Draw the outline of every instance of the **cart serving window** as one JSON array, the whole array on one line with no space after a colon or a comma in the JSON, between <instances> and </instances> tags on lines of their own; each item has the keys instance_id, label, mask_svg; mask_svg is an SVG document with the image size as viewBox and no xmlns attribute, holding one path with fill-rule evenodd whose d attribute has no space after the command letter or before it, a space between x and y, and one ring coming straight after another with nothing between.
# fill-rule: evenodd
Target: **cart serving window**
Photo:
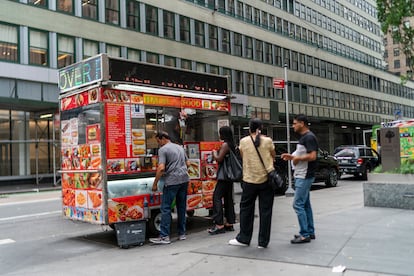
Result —
<instances>
[{"instance_id":1,"label":"cart serving window","mask_svg":"<svg viewBox=\"0 0 414 276\"><path fill-rule=\"evenodd\" d=\"M170 134L172 141L184 145L191 162L189 173L191 179L188 192L188 210L211 207L212 193L214 189L217 166L210 158L212 150L220 147L218 140L218 130L221 125L229 125L229 113L230 105L226 77L198 73L119 59L113 59L103 54L62 69L59 74L61 126L62 178L63 208L65 216L71 219L110 225L122 222L149 219L150 231L157 231L155 223L161 202L161 191L153 193L151 189L158 161L158 145L155 138L156 131L165 130Z\"/></svg>"}]
</instances>

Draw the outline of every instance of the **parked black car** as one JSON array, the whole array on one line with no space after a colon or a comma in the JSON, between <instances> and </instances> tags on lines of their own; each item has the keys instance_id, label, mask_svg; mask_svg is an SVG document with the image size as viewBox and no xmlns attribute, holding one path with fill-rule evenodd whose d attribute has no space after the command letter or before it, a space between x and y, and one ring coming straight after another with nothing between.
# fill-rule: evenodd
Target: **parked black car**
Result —
<instances>
[{"instance_id":1,"label":"parked black car","mask_svg":"<svg viewBox=\"0 0 414 276\"><path fill-rule=\"evenodd\" d=\"M338 181L339 169L337 160L326 151L319 149L317 159L317 167L315 175L315 179L314 183L321 182L325 182L326 186L331 187L335 187ZM286 190L288 186L288 174L287 176L288 165L287 161L281 160L281 154L287 152L287 142L274 142L276 152L275 167L278 172L285 180L286 186L282 192ZM291 152L293 152L296 147L297 142L291 142ZM292 182L293 180L293 173L292 175Z\"/></svg>"},{"instance_id":2,"label":"parked black car","mask_svg":"<svg viewBox=\"0 0 414 276\"><path fill-rule=\"evenodd\" d=\"M357 177L361 178L363 180L367 180L367 176L369 172L379 165L381 161L380 156L375 150L369 147L362 145L344 145L336 148L334 154L339 163L340 174L352 174Z\"/></svg>"}]
</instances>

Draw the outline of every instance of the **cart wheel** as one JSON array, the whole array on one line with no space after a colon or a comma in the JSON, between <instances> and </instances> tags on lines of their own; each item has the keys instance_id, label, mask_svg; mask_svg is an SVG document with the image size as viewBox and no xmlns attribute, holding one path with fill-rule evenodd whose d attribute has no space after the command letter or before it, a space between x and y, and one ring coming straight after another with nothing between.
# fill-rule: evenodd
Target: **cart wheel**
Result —
<instances>
[{"instance_id":1,"label":"cart wheel","mask_svg":"<svg viewBox=\"0 0 414 276\"><path fill-rule=\"evenodd\" d=\"M152 210L151 213L151 217L148 221L148 226L147 228L148 230L151 235L158 235L160 231L161 218L161 214L160 210Z\"/></svg>"},{"instance_id":2,"label":"cart wheel","mask_svg":"<svg viewBox=\"0 0 414 276\"><path fill-rule=\"evenodd\" d=\"M195 210L188 210L187 213L188 218L189 217L193 217L195 213Z\"/></svg>"}]
</instances>

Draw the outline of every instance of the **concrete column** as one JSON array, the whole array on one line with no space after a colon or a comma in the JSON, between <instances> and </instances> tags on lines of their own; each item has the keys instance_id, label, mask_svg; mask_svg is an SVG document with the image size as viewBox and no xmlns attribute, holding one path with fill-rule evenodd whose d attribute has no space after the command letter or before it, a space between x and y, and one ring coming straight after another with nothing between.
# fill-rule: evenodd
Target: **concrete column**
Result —
<instances>
[{"instance_id":1,"label":"concrete column","mask_svg":"<svg viewBox=\"0 0 414 276\"><path fill-rule=\"evenodd\" d=\"M26 26L20 26L20 30L19 35L20 45L24 45L27 47L21 47L20 52L20 63L23 64L28 64L29 62L29 36L28 27Z\"/></svg>"}]
</instances>

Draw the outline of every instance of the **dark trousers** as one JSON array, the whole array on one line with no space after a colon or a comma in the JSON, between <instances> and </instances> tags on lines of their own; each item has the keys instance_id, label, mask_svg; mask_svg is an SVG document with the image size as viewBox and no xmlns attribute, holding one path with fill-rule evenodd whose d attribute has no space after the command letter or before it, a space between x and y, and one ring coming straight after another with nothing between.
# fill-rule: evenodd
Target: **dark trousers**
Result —
<instances>
[{"instance_id":1,"label":"dark trousers","mask_svg":"<svg viewBox=\"0 0 414 276\"><path fill-rule=\"evenodd\" d=\"M213 196L213 220L215 224L220 225L224 225L223 212L223 200L224 202L224 215L226 218L227 223L231 224L235 224L235 216L233 196L233 182L219 180L216 185Z\"/></svg>"},{"instance_id":2,"label":"dark trousers","mask_svg":"<svg viewBox=\"0 0 414 276\"><path fill-rule=\"evenodd\" d=\"M255 205L256 198L259 197L259 220L260 218L258 244L260 246L267 247L270 239L272 216L272 211L274 199L274 192L271 186L266 182L262 184L251 184L241 182L242 191L240 206L240 231L236 238L240 242L246 244L250 244L253 232Z\"/></svg>"}]
</instances>

